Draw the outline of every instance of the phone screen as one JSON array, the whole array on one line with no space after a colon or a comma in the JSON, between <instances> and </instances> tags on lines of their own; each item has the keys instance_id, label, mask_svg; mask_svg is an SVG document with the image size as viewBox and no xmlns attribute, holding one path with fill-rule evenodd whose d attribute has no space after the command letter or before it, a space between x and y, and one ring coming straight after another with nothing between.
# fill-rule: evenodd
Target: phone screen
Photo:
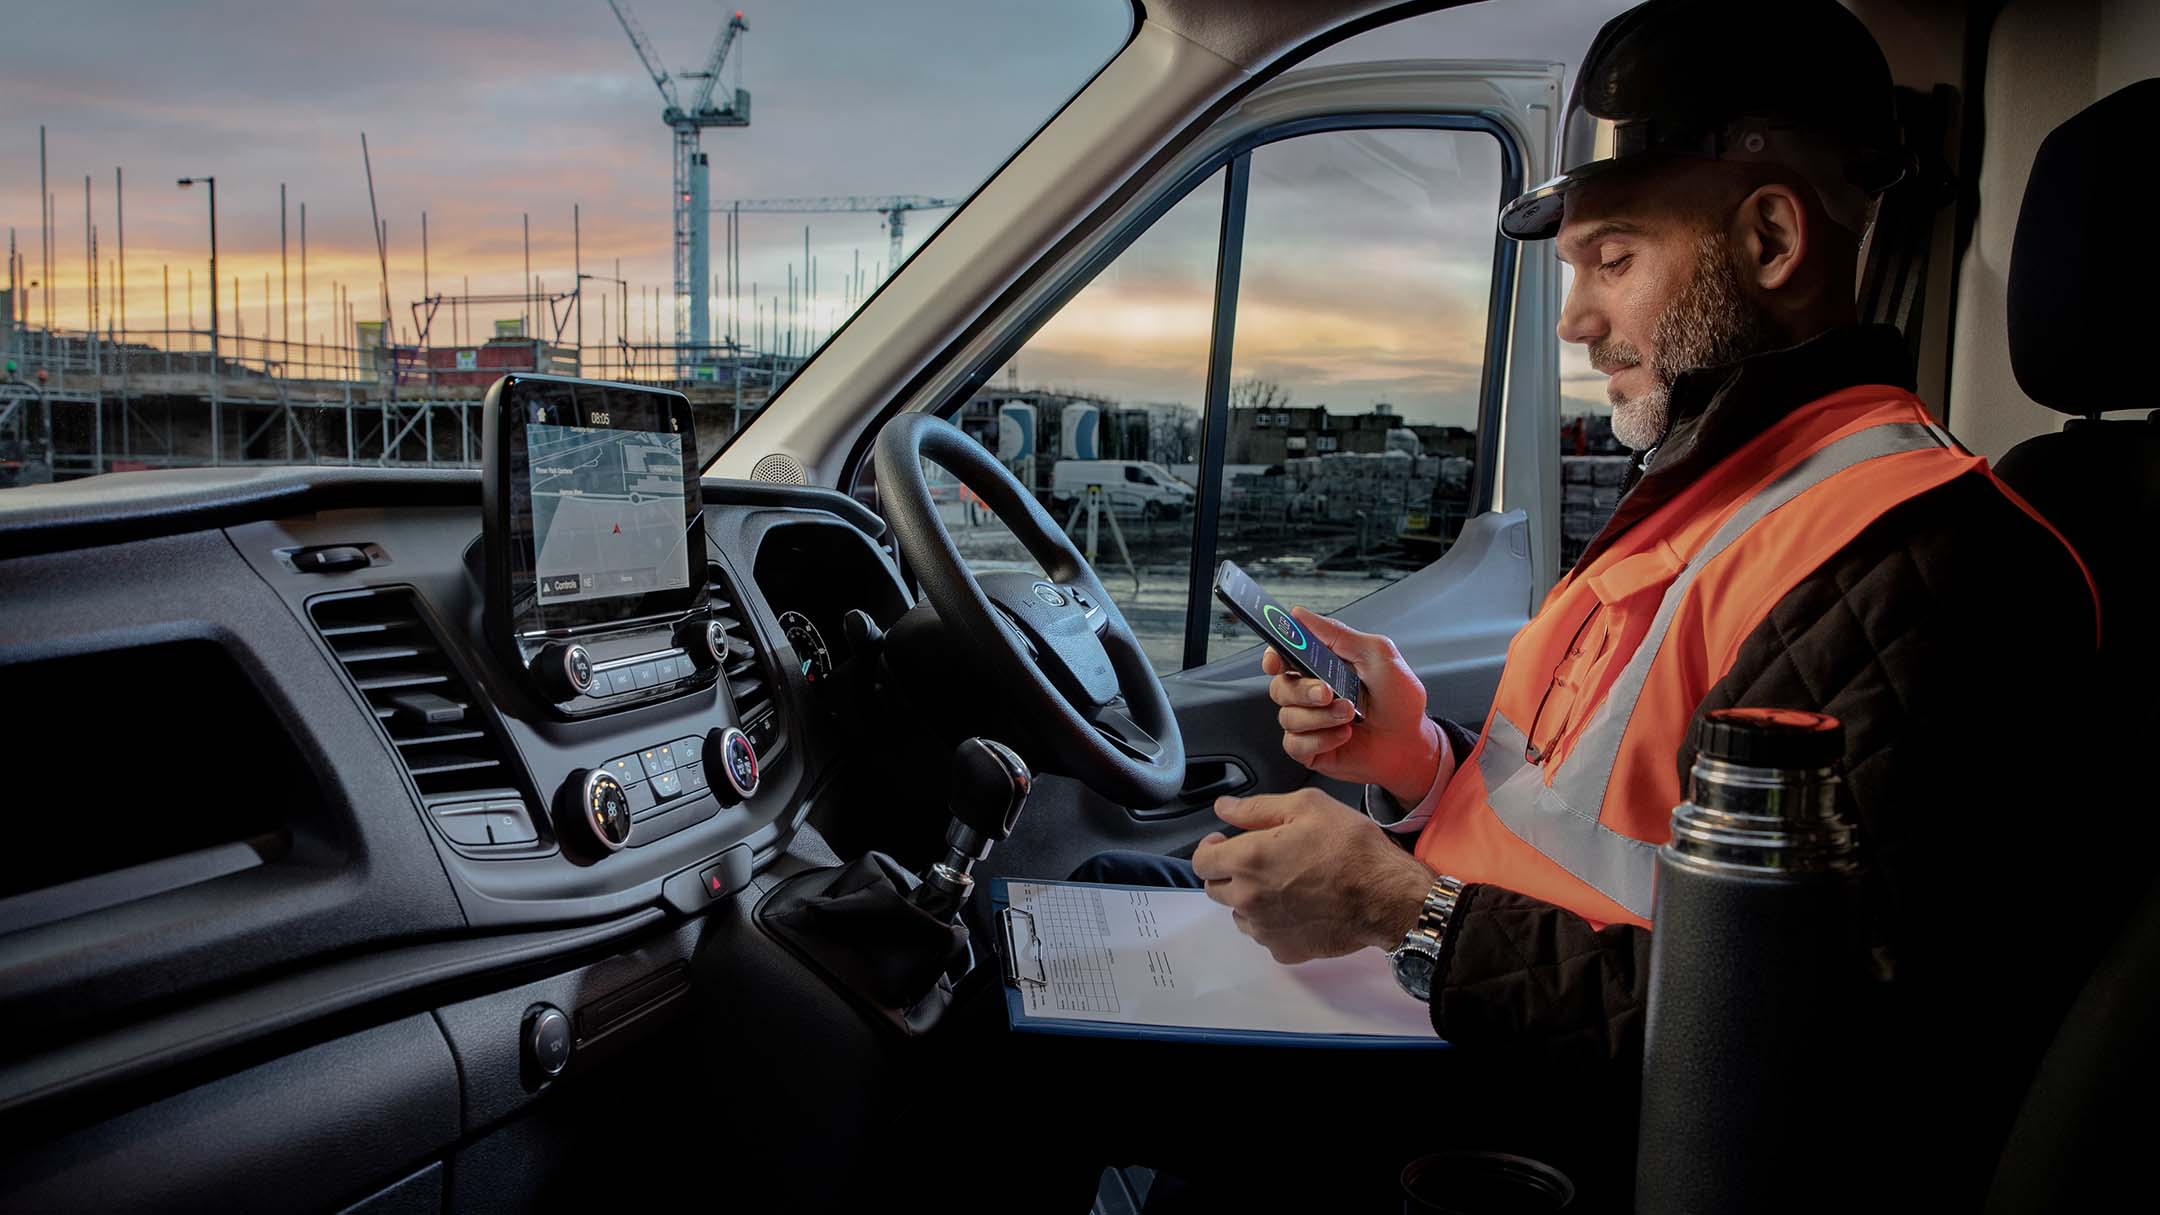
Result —
<instances>
[{"instance_id":1,"label":"phone screen","mask_svg":"<svg viewBox=\"0 0 2160 1215\"><path fill-rule=\"evenodd\" d=\"M1250 628L1271 645L1288 664L1310 678L1320 679L1356 709L1361 685L1353 667L1302 627L1287 610L1233 562L1225 561L1217 568L1215 594Z\"/></svg>"}]
</instances>

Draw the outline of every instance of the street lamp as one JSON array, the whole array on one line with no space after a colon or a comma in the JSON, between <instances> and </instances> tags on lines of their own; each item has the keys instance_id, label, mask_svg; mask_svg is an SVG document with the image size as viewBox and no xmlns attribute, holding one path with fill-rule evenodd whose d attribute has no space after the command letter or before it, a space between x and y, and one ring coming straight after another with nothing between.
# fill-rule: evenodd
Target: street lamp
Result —
<instances>
[{"instance_id":1,"label":"street lamp","mask_svg":"<svg viewBox=\"0 0 2160 1215\"><path fill-rule=\"evenodd\" d=\"M217 375L219 350L218 335L219 326L218 305L217 237L215 190L215 176L185 177L178 179L177 185L185 190L200 180L207 185L209 204L211 349L212 357L211 373Z\"/></svg>"}]
</instances>

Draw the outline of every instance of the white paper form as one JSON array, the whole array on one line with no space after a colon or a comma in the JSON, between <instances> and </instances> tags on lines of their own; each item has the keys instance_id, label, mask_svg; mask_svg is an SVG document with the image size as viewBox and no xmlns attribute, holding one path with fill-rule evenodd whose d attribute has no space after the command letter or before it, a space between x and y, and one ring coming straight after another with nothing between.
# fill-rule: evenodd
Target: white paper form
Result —
<instances>
[{"instance_id":1,"label":"white paper form","mask_svg":"<svg viewBox=\"0 0 2160 1215\"><path fill-rule=\"evenodd\" d=\"M1348 956L1285 966L1236 928L1228 909L1210 900L1202 889L1151 889L1008 881L1007 904L1023 913L1013 920L1018 974L1043 981L1018 983L1027 1017L1175 1027L1201 1031L1247 1031L1330 1036L1349 1035L1435 1039L1427 1007L1398 986L1385 953L1371 948Z\"/></svg>"}]
</instances>

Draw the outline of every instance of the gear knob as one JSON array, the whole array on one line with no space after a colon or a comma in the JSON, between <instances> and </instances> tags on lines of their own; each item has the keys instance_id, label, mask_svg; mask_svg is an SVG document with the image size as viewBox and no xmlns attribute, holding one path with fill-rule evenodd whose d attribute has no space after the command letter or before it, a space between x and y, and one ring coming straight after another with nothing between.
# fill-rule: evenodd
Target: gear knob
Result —
<instances>
[{"instance_id":1,"label":"gear knob","mask_svg":"<svg viewBox=\"0 0 2160 1215\"><path fill-rule=\"evenodd\" d=\"M955 920L973 888L972 866L988 856L994 844L1008 837L1016 823L1033 781L1028 767L1015 752L1001 743L978 737L965 740L957 748L953 759L951 805L953 818L946 835L946 857L928 868L912 898L918 906L946 921Z\"/></svg>"},{"instance_id":2,"label":"gear knob","mask_svg":"<svg viewBox=\"0 0 2160 1215\"><path fill-rule=\"evenodd\" d=\"M1004 840L1013 830L1031 787L1032 776L1024 761L1010 748L993 740L978 737L965 740L956 749L952 765L951 807L956 829L963 827L980 838L984 845Z\"/></svg>"}]
</instances>

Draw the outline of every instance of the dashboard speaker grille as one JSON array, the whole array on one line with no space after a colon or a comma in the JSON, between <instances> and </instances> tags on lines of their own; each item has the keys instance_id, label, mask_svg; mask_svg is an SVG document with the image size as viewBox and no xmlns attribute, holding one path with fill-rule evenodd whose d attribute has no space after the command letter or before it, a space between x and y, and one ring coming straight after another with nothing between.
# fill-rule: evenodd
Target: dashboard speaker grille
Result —
<instances>
[{"instance_id":1,"label":"dashboard speaker grille","mask_svg":"<svg viewBox=\"0 0 2160 1215\"><path fill-rule=\"evenodd\" d=\"M718 563L707 563L707 588L710 607L727 632L728 653L725 668L730 693L738 721L751 722L772 700L772 687L742 598L737 595L723 568Z\"/></svg>"},{"instance_id":2,"label":"dashboard speaker grille","mask_svg":"<svg viewBox=\"0 0 2160 1215\"><path fill-rule=\"evenodd\" d=\"M488 731L478 701L419 610L411 588L388 588L336 593L315 598L307 604L312 621L370 707L423 796L501 789L515 785L501 745Z\"/></svg>"},{"instance_id":3,"label":"dashboard speaker grille","mask_svg":"<svg viewBox=\"0 0 2160 1215\"><path fill-rule=\"evenodd\" d=\"M759 459L752 469L751 478L756 481L792 485L807 485L807 470L797 458L787 453L773 453Z\"/></svg>"}]
</instances>

